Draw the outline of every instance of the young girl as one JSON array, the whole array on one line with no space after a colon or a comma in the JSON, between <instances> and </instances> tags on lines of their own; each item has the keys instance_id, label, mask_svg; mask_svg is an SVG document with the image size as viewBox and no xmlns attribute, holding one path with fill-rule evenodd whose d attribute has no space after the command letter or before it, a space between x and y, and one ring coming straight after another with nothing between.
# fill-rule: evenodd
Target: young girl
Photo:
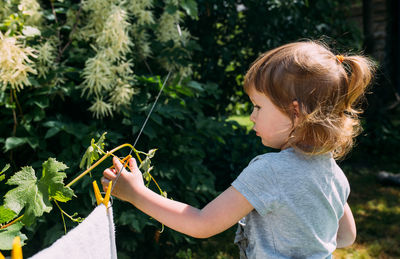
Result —
<instances>
[{"instance_id":1,"label":"young girl","mask_svg":"<svg viewBox=\"0 0 400 259\"><path fill-rule=\"evenodd\" d=\"M334 249L351 245L356 238L356 229L354 219L347 202L350 190L349 184L344 174L335 161L347 153L352 146L354 137L359 133L360 125L357 115L361 112L356 105L371 80L373 66L369 60L361 56L335 56L326 46L317 42L310 41L288 44L274 49L261 56L251 67L245 77L244 88L254 106L250 119L254 124L253 128L265 146L282 150L276 153L268 153L255 157L241 173L231 186L202 209L198 209L183 203L165 198L144 187L142 176L133 158L129 162L131 173L123 169L112 195L129 202L145 213L171 228L197 238L207 238L219 233L239 222L235 243L239 245L241 258L330 258ZM117 159L113 159L115 169L106 169L103 174L102 183L105 191L109 180L114 180L122 166Z\"/></svg>"}]
</instances>

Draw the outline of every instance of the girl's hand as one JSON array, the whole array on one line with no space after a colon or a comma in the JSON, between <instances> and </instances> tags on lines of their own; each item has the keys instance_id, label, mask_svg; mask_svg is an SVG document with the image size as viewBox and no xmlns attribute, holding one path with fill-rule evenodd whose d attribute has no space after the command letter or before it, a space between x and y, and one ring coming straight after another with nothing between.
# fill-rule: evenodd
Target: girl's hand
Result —
<instances>
[{"instance_id":1,"label":"girl's hand","mask_svg":"<svg viewBox=\"0 0 400 259\"><path fill-rule=\"evenodd\" d=\"M125 201L132 202L134 196L138 191L144 187L144 184L142 174L138 168L135 159L131 158L129 161L130 172L124 169L122 171L120 176L117 181L115 186L112 192L112 195L120 199ZM104 170L103 175L101 181L104 191L107 191L109 181L113 181L114 185L117 175L123 166L115 156L113 159L114 168L112 169L109 168Z\"/></svg>"}]
</instances>

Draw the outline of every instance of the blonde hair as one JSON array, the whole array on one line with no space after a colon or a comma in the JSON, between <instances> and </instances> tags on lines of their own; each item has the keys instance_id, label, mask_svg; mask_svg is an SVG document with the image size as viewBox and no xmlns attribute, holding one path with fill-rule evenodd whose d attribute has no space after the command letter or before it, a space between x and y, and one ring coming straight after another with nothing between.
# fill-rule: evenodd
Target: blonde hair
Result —
<instances>
[{"instance_id":1,"label":"blonde hair","mask_svg":"<svg viewBox=\"0 0 400 259\"><path fill-rule=\"evenodd\" d=\"M266 95L280 110L291 118L293 127L286 145L307 154L313 155L331 152L335 158L341 158L353 147L353 139L362 131L358 116L362 111L359 106L359 102L372 78L375 67L371 60L360 55L348 56L335 56L324 43L313 41L286 44L265 53L254 62L245 77L244 86L246 93L252 88ZM298 123L294 126L295 112L293 105L294 100L298 102L299 106Z\"/></svg>"}]
</instances>

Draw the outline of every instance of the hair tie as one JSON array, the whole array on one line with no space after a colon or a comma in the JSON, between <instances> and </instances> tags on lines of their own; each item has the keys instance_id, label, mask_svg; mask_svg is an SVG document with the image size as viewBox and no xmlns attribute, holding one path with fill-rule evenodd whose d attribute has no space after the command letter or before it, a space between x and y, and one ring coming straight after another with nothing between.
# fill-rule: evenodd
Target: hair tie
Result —
<instances>
[{"instance_id":1,"label":"hair tie","mask_svg":"<svg viewBox=\"0 0 400 259\"><path fill-rule=\"evenodd\" d=\"M344 56L342 55L336 55L336 57L340 64L341 63L344 61Z\"/></svg>"}]
</instances>

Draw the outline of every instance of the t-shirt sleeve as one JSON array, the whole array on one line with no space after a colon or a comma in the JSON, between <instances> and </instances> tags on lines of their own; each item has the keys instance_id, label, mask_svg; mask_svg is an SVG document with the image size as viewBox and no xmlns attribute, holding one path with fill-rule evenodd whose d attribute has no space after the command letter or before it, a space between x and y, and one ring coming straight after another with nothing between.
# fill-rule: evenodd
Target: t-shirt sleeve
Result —
<instances>
[{"instance_id":1,"label":"t-shirt sleeve","mask_svg":"<svg viewBox=\"0 0 400 259\"><path fill-rule=\"evenodd\" d=\"M255 157L249 164L232 183L232 186L237 190L249 201L259 214L263 216L272 211L278 199L277 185L273 170L271 168L268 164L268 159L264 159L259 157Z\"/></svg>"}]
</instances>

